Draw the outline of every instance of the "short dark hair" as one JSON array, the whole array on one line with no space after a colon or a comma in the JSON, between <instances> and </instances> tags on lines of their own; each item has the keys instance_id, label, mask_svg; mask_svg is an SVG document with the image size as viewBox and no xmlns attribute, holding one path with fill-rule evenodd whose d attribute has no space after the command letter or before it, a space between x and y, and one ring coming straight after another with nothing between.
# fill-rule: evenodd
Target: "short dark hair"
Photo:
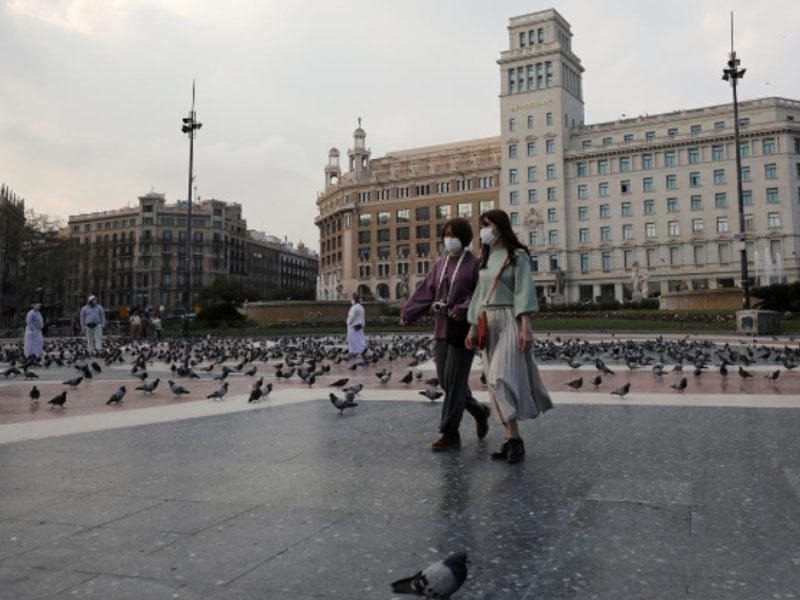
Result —
<instances>
[{"instance_id":1,"label":"short dark hair","mask_svg":"<svg viewBox=\"0 0 800 600\"><path fill-rule=\"evenodd\" d=\"M465 248L469 246L473 238L473 231L470 222L466 219L462 217L457 217L446 222L442 229L442 235L449 228L453 236L459 239L463 247Z\"/></svg>"}]
</instances>

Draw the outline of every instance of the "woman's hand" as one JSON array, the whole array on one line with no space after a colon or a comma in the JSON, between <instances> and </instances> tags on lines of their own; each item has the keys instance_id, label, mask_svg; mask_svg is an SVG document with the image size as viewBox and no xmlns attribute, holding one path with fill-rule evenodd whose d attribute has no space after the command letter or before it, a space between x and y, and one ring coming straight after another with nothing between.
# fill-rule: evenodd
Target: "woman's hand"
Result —
<instances>
[{"instance_id":1,"label":"woman's hand","mask_svg":"<svg viewBox=\"0 0 800 600\"><path fill-rule=\"evenodd\" d=\"M521 352L525 353L531 350L533 346L533 336L531 332L527 329L522 329L520 333L519 346Z\"/></svg>"},{"instance_id":2,"label":"woman's hand","mask_svg":"<svg viewBox=\"0 0 800 600\"><path fill-rule=\"evenodd\" d=\"M470 350L474 350L476 347L476 337L469 333L465 339L465 345L466 349Z\"/></svg>"}]
</instances>

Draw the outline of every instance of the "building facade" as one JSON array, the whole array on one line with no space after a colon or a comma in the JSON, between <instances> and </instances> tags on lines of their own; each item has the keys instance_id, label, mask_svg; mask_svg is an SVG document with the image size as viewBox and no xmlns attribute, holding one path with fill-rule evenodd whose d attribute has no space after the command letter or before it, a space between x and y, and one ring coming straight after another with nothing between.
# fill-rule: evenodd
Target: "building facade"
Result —
<instances>
[{"instance_id":1,"label":"building facade","mask_svg":"<svg viewBox=\"0 0 800 600\"><path fill-rule=\"evenodd\" d=\"M545 287L545 294L571 302L585 302L601 298L631 299L639 285L649 297L683 289L703 289L740 286L741 275L733 106L727 104L585 125L581 61L572 53L570 25L553 9L512 18L508 26L509 48L500 55L501 169L500 207L508 211L520 237L532 248L537 281ZM745 234L750 279L757 285L797 280L800 266L800 102L781 98L766 98L739 103Z\"/></svg>"},{"instance_id":2,"label":"building facade","mask_svg":"<svg viewBox=\"0 0 800 600\"><path fill-rule=\"evenodd\" d=\"M444 223L457 215L469 219L476 234L471 249L478 253L477 228L480 212L497 206L499 186L500 138L487 138L388 153L374 160L365 144L366 133L359 125L354 133L354 146L348 152L348 170L343 174L339 163L340 153L336 148L331 148L325 170L325 189L317 198L319 214L315 221L320 230L320 251L318 300L342 300L357 292L366 300L402 300L425 278L433 262L442 251L441 234Z\"/></svg>"},{"instance_id":3,"label":"building facade","mask_svg":"<svg viewBox=\"0 0 800 600\"><path fill-rule=\"evenodd\" d=\"M186 202L167 203L163 194L151 192L139 198L138 206L71 216L68 224L71 238L76 240L80 248L80 261L71 277L68 307L72 311L82 306L88 293L96 294L108 310L113 312L124 307L161 308L168 312L182 312L186 305L187 269L191 264L192 303L201 289L220 277L239 279L269 294L281 286L280 272L281 256L289 252L250 237L240 204L211 199L193 203L192 212L190 255L187 260L188 215ZM306 289L315 290L315 278L307 278Z\"/></svg>"},{"instance_id":4,"label":"building facade","mask_svg":"<svg viewBox=\"0 0 800 600\"><path fill-rule=\"evenodd\" d=\"M248 270L247 283L259 290L260 298L264 300L293 299L315 299L319 266L319 255L300 242L296 248L287 240L253 230L248 230L249 238L247 242Z\"/></svg>"},{"instance_id":5,"label":"building facade","mask_svg":"<svg viewBox=\"0 0 800 600\"><path fill-rule=\"evenodd\" d=\"M406 274L410 285L419 281L438 252L438 234L443 215L469 214L474 218L492 203L508 212L516 232L531 249L534 275L540 294L556 302L586 302L604 299L626 300L686 289L711 289L741 285L740 229L744 228L750 285L797 281L800 275L800 101L781 98L763 98L739 103L744 212L741 227L739 218L733 108L732 103L586 125L581 61L573 52L570 24L552 8L509 19L508 48L500 53L500 137L392 153L371 161L363 129L356 130L347 173L341 173L338 149L331 149L325 171L325 191L318 196L321 260L320 299L340 299L357 290L384 299L401 298ZM729 94L720 82L720 96Z\"/></svg>"},{"instance_id":6,"label":"building facade","mask_svg":"<svg viewBox=\"0 0 800 600\"><path fill-rule=\"evenodd\" d=\"M0 327L6 328L17 322L19 312L27 313L27 306L20 306L19 281L20 262L25 222L25 207L24 200L16 195L13 191L3 184L0 188Z\"/></svg>"}]
</instances>

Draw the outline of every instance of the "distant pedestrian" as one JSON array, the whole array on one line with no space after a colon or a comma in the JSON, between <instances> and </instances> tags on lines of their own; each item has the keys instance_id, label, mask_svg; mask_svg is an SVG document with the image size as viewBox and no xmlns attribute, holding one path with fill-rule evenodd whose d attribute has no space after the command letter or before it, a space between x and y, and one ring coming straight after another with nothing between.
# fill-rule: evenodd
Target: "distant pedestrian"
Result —
<instances>
[{"instance_id":1,"label":"distant pedestrian","mask_svg":"<svg viewBox=\"0 0 800 600\"><path fill-rule=\"evenodd\" d=\"M43 351L43 332L44 320L40 312L41 304L37 302L32 304L26 316L26 324L24 342L24 357L28 360L30 357L41 358Z\"/></svg>"},{"instance_id":2,"label":"distant pedestrian","mask_svg":"<svg viewBox=\"0 0 800 600\"><path fill-rule=\"evenodd\" d=\"M365 313L363 305L361 305L359 295L353 292L352 299L352 305L348 313L347 320L347 338L349 354L353 356L363 353L366 349L366 345L364 329L365 323Z\"/></svg>"},{"instance_id":3,"label":"distant pedestrian","mask_svg":"<svg viewBox=\"0 0 800 600\"><path fill-rule=\"evenodd\" d=\"M154 310L153 312L153 316L151 320L152 325L156 339L161 339L162 335L162 322L161 318L160 313Z\"/></svg>"},{"instance_id":4,"label":"distant pedestrian","mask_svg":"<svg viewBox=\"0 0 800 600\"><path fill-rule=\"evenodd\" d=\"M137 338L141 337L141 318L139 315L138 308L134 308L129 319L131 338Z\"/></svg>"},{"instance_id":5,"label":"distant pedestrian","mask_svg":"<svg viewBox=\"0 0 800 600\"><path fill-rule=\"evenodd\" d=\"M80 316L80 322L82 330L86 336L87 344L87 353L90 355L101 353L103 348L102 335L102 331L106 323L105 313L103 307L98 303L95 295L90 295L87 300L87 304L81 309Z\"/></svg>"}]
</instances>

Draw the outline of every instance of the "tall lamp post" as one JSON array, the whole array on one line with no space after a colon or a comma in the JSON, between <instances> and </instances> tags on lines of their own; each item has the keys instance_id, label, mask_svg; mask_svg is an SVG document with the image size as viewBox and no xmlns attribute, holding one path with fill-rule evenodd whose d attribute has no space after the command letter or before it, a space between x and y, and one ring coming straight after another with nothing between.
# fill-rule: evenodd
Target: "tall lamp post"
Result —
<instances>
[{"instance_id":1,"label":"tall lamp post","mask_svg":"<svg viewBox=\"0 0 800 600\"><path fill-rule=\"evenodd\" d=\"M747 253L743 197L742 188L740 135L740 128L738 112L737 81L743 78L746 69L739 68L740 62L733 47L734 43L733 12L731 14L731 49L727 66L723 71L722 79L730 82L733 98L735 149L737 196L737 201L739 221L739 233L736 237L739 244L741 267L741 285L743 293L743 310L750 310L749 279L747 261Z\"/></svg>"},{"instance_id":2,"label":"tall lamp post","mask_svg":"<svg viewBox=\"0 0 800 600\"><path fill-rule=\"evenodd\" d=\"M193 173L193 144L195 135L195 131L201 128L203 125L196 120L195 105L195 84L193 80L192 97L192 105L188 117L182 118L182 124L181 131L189 136L189 167L187 201L187 234L186 245L185 312L183 322L183 331L184 337L188 337L189 333L189 318L191 302L191 286L192 278L191 274L192 262L192 256L191 252L192 246L192 217Z\"/></svg>"}]
</instances>

